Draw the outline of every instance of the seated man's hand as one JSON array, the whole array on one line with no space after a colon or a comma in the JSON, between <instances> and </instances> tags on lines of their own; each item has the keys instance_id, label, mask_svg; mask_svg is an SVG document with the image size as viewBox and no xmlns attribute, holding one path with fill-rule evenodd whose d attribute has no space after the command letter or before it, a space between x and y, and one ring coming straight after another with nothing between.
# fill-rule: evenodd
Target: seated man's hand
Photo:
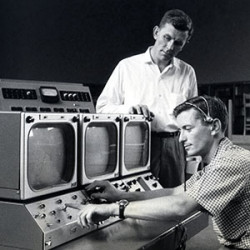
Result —
<instances>
[{"instance_id":1,"label":"seated man's hand","mask_svg":"<svg viewBox=\"0 0 250 250\"><path fill-rule=\"evenodd\" d=\"M79 212L78 223L83 227L85 227L90 228L91 226L98 225L109 218L112 214L114 214L115 209L117 209L117 204L113 203L109 204L104 204L98 205L94 204L90 204L83 206L82 207L81 211Z\"/></svg>"},{"instance_id":2,"label":"seated man's hand","mask_svg":"<svg viewBox=\"0 0 250 250\"><path fill-rule=\"evenodd\" d=\"M95 199L103 199L107 201L108 202L114 202L119 200L122 199L122 194L123 192L117 189L108 181L95 181L85 187L86 192L90 194L90 198Z\"/></svg>"}]
</instances>

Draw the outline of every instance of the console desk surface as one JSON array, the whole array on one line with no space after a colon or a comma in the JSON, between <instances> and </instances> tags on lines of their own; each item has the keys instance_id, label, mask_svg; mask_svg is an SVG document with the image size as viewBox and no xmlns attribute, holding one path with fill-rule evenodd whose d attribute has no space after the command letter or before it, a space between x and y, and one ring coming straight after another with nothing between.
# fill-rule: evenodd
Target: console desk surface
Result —
<instances>
[{"instance_id":1,"label":"console desk surface","mask_svg":"<svg viewBox=\"0 0 250 250\"><path fill-rule=\"evenodd\" d=\"M169 250L176 249L176 247L181 238L184 227L186 231L187 240L188 239L200 232L203 229L208 226L208 215L200 212L197 212L188 217L179 224L175 222L158 222L129 219L124 219L126 220L116 222L108 226L95 231L89 234L57 247L53 250L95 250L99 249L106 250L157 250L165 249Z\"/></svg>"}]
</instances>

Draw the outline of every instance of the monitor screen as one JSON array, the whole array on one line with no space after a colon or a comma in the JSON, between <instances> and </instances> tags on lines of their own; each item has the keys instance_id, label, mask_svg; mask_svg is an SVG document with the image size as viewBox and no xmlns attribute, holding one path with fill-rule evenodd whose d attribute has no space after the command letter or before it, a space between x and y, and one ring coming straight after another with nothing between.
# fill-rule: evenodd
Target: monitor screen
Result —
<instances>
[{"instance_id":1,"label":"monitor screen","mask_svg":"<svg viewBox=\"0 0 250 250\"><path fill-rule=\"evenodd\" d=\"M75 161L74 154L75 156L75 136L73 127L67 123L36 123L30 130L28 136L28 149L27 170L28 182L31 189L37 191L47 188L56 186L70 182L74 173Z\"/></svg>"},{"instance_id":2,"label":"monitor screen","mask_svg":"<svg viewBox=\"0 0 250 250\"><path fill-rule=\"evenodd\" d=\"M118 146L117 142L118 134L117 128L113 122L90 122L86 128L85 137L85 144L84 148L85 160L84 164L85 168L85 174L88 179L93 179L97 177L102 177L100 176L111 174L116 170L117 164L117 158Z\"/></svg>"},{"instance_id":3,"label":"monitor screen","mask_svg":"<svg viewBox=\"0 0 250 250\"><path fill-rule=\"evenodd\" d=\"M141 122L136 121L132 122L129 122L126 127L125 129L124 138L124 164L127 170L130 170L138 168L144 167L147 165L149 158L149 127L147 123L145 122Z\"/></svg>"}]
</instances>

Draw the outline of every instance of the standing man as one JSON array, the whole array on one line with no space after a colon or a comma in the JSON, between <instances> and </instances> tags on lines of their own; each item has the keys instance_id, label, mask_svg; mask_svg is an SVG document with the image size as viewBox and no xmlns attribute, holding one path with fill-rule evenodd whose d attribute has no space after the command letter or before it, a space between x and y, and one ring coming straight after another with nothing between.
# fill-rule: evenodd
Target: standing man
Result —
<instances>
[{"instance_id":1,"label":"standing man","mask_svg":"<svg viewBox=\"0 0 250 250\"><path fill-rule=\"evenodd\" d=\"M163 187L174 187L180 185L184 180L185 159L183 147L178 141L179 135L176 124L171 115L174 107L187 99L197 95L197 85L196 76L193 68L188 64L176 57L179 53L189 41L193 32L193 27L192 20L182 10L170 10L165 13L159 25L153 28L153 35L155 42L153 46L149 47L145 53L133 56L120 61L114 70L107 83L103 91L97 101L96 109L98 113L119 113L142 114L148 118L152 118L151 163L151 171L156 176Z\"/></svg>"}]
</instances>

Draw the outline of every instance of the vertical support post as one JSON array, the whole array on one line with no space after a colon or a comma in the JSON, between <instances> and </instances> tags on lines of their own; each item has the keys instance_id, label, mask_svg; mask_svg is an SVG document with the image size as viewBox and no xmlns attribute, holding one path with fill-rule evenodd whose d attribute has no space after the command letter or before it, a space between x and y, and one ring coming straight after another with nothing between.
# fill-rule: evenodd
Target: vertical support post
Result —
<instances>
[{"instance_id":1,"label":"vertical support post","mask_svg":"<svg viewBox=\"0 0 250 250\"><path fill-rule=\"evenodd\" d=\"M233 127L233 112L232 99L229 99L228 102L228 112L229 116L228 127L228 135L227 135L229 139L232 139Z\"/></svg>"}]
</instances>

